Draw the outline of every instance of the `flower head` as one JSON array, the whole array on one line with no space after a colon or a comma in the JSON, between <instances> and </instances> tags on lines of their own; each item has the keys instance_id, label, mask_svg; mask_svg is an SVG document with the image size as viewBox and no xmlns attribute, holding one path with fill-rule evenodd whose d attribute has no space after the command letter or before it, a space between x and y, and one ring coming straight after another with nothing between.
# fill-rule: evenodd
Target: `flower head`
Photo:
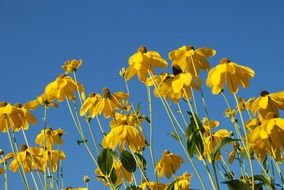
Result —
<instances>
[{"instance_id":1,"label":"flower head","mask_svg":"<svg viewBox=\"0 0 284 190\"><path fill-rule=\"evenodd\" d=\"M146 181L141 184L141 188L144 190L166 190L167 186L167 185L161 183L153 182L148 182Z\"/></svg>"},{"instance_id":2,"label":"flower head","mask_svg":"<svg viewBox=\"0 0 284 190\"><path fill-rule=\"evenodd\" d=\"M210 48L200 48L195 50L192 46L183 46L175 50L174 50L169 53L169 57L172 61L173 66L178 65L181 69L184 72L188 72L192 74L190 75L196 76L200 75L199 74L201 69L205 70L209 70L210 66L207 60L207 58L208 58L215 55L216 51Z\"/></svg>"},{"instance_id":3,"label":"flower head","mask_svg":"<svg viewBox=\"0 0 284 190\"><path fill-rule=\"evenodd\" d=\"M42 166L42 171L46 171L46 167L51 168L49 169L53 172L57 171L57 167L60 160L64 160L65 159L65 155L63 151L54 150L50 149L48 149L44 151L44 153L45 155L43 156L44 160L43 159L44 163Z\"/></svg>"},{"instance_id":4,"label":"flower head","mask_svg":"<svg viewBox=\"0 0 284 190\"><path fill-rule=\"evenodd\" d=\"M211 88L213 94L219 94L222 90L224 86L224 83L226 83L230 93L236 93L238 90L238 86L240 85L244 88L248 87L249 85L249 80L254 77L254 72L251 68L244 66L238 65L237 63L231 62L229 59L225 58L220 61L220 62L217 66L211 69L208 74L208 77L206 81L207 86Z\"/></svg>"},{"instance_id":5,"label":"flower head","mask_svg":"<svg viewBox=\"0 0 284 190\"><path fill-rule=\"evenodd\" d=\"M172 153L167 150L166 149L163 153L163 155L157 163L155 169L156 170L157 170L158 175L160 178L164 176L164 175L168 178L170 178L172 174L175 174L176 172L180 167L180 165L184 163L184 162L183 158L178 155Z\"/></svg>"},{"instance_id":6,"label":"flower head","mask_svg":"<svg viewBox=\"0 0 284 190\"><path fill-rule=\"evenodd\" d=\"M58 105L59 104L57 104L51 99L47 99L51 97L49 97L45 94L42 94L39 96L35 98L37 99L33 100L32 100L28 102L23 105L24 107L30 110L34 110L35 109L39 106L41 105L47 108L52 107L56 107L57 109Z\"/></svg>"},{"instance_id":7,"label":"flower head","mask_svg":"<svg viewBox=\"0 0 284 190\"><path fill-rule=\"evenodd\" d=\"M17 172L21 166L22 167L26 173L31 171L34 170L39 170L44 171L42 170L43 162L43 154L44 150L42 148L34 147L29 147L29 149L26 145L22 145L19 152L13 152L9 153L4 157L4 161L6 161L13 158L9 166L9 169L13 172Z\"/></svg>"},{"instance_id":8,"label":"flower head","mask_svg":"<svg viewBox=\"0 0 284 190\"><path fill-rule=\"evenodd\" d=\"M95 108L95 107L102 98L99 94L91 93L89 95L83 103L80 109L80 115L82 116L86 115L87 112L89 112L90 116L93 118L97 115L99 114Z\"/></svg>"},{"instance_id":9,"label":"flower head","mask_svg":"<svg viewBox=\"0 0 284 190\"><path fill-rule=\"evenodd\" d=\"M10 104L5 102L0 102L0 131L5 132L6 132L10 129L11 129L15 132L19 131L21 129L26 130L29 128L29 124L31 123L36 125L37 121L36 119L26 108L19 104L13 105Z\"/></svg>"},{"instance_id":10,"label":"flower head","mask_svg":"<svg viewBox=\"0 0 284 190\"><path fill-rule=\"evenodd\" d=\"M259 160L263 160L268 154L270 155L278 161L282 159L281 155L284 148L284 119L278 117L274 118L273 117L271 118L260 121L258 120L251 120L248 124L247 122L247 127L249 127L250 131L247 137L248 137L249 144Z\"/></svg>"},{"instance_id":11,"label":"flower head","mask_svg":"<svg viewBox=\"0 0 284 190\"><path fill-rule=\"evenodd\" d=\"M141 129L142 128L141 124L145 119L146 118L142 116L138 113L132 112L129 114L123 114L116 112L114 115L113 121L112 119L110 122L110 127L113 128L120 125L128 125L137 127Z\"/></svg>"},{"instance_id":12,"label":"flower head","mask_svg":"<svg viewBox=\"0 0 284 190\"><path fill-rule=\"evenodd\" d=\"M219 122L215 120L210 120L207 118L203 118L202 121L203 126L206 131L209 132L211 131L211 129L216 127L219 126Z\"/></svg>"},{"instance_id":13,"label":"flower head","mask_svg":"<svg viewBox=\"0 0 284 190\"><path fill-rule=\"evenodd\" d=\"M133 182L132 181L132 173L128 172L123 166L121 162L122 161L117 161L113 162L113 167L115 171L117 177L115 182L113 183L117 186L119 185L125 180L129 183ZM108 181L107 183L106 177L100 169L96 169L96 173L98 177L98 180L103 181L105 185L108 185Z\"/></svg>"},{"instance_id":14,"label":"flower head","mask_svg":"<svg viewBox=\"0 0 284 190\"><path fill-rule=\"evenodd\" d=\"M78 71L77 70L81 65L83 61L80 58L79 60L75 59L70 59L72 60L68 60L64 62L64 65L62 65L62 68L65 72L67 74L74 71Z\"/></svg>"},{"instance_id":15,"label":"flower head","mask_svg":"<svg viewBox=\"0 0 284 190\"><path fill-rule=\"evenodd\" d=\"M64 133L65 132L61 129L58 129L54 130L51 128L48 128L41 130L40 134L38 134L35 140L36 144L41 145L39 146L44 147L48 149L53 149L54 142L55 143L61 145L63 143L62 136Z\"/></svg>"},{"instance_id":16,"label":"flower head","mask_svg":"<svg viewBox=\"0 0 284 190\"><path fill-rule=\"evenodd\" d=\"M81 93L84 93L84 89L83 85L75 81L69 76L63 75L59 75L54 81L50 83L46 86L44 94L46 94L48 100L52 100L56 99L59 102L61 102L65 100L66 98L70 100L75 100L75 96L74 94L77 90Z\"/></svg>"},{"instance_id":17,"label":"flower head","mask_svg":"<svg viewBox=\"0 0 284 190\"><path fill-rule=\"evenodd\" d=\"M146 47L142 46L141 46L136 53L132 55L129 59L129 66L125 71L123 75L126 80L130 80L136 73L140 81L144 83L145 82L147 78L148 72L153 73L153 68L156 67L160 67L162 68L167 67L167 62L162 58L158 52L154 51L147 51Z\"/></svg>"},{"instance_id":18,"label":"flower head","mask_svg":"<svg viewBox=\"0 0 284 190\"><path fill-rule=\"evenodd\" d=\"M181 190L189 190L190 183L192 176L192 174L189 174L185 172L185 173L182 174L184 175L179 176L176 178L176 182L174 184L174 189Z\"/></svg>"},{"instance_id":19,"label":"flower head","mask_svg":"<svg viewBox=\"0 0 284 190\"><path fill-rule=\"evenodd\" d=\"M174 74L162 73L161 75L157 76L151 76L151 78L147 78L146 85L151 86L155 85L155 88L154 93L156 97L164 97L173 101L173 102L177 102L182 98L186 99L190 99L192 95L190 87L191 88L192 87L197 90L199 90L200 89L201 81L198 77L193 76L188 72L185 73L181 71L179 67L178 66L174 66L173 68Z\"/></svg>"},{"instance_id":20,"label":"flower head","mask_svg":"<svg viewBox=\"0 0 284 190\"><path fill-rule=\"evenodd\" d=\"M211 158L211 155L214 150L214 149L224 138L228 137L228 138L232 136L232 135L228 130L224 129L221 129L216 132L208 135L204 138L204 150L203 155L210 161L208 162L212 162L212 159L219 160L221 159L221 155L220 151L218 151L215 157L216 158Z\"/></svg>"},{"instance_id":21,"label":"flower head","mask_svg":"<svg viewBox=\"0 0 284 190\"><path fill-rule=\"evenodd\" d=\"M104 87L102 91L102 95L91 93L90 95L85 101L82 106L80 110L80 114L81 116L85 115L88 110L92 118L103 113L106 118L110 118L109 117L114 115L116 109L124 110L128 108L125 104L126 99L128 98L128 94L123 92L121 92L111 93L109 89Z\"/></svg>"},{"instance_id":22,"label":"flower head","mask_svg":"<svg viewBox=\"0 0 284 190\"><path fill-rule=\"evenodd\" d=\"M123 150L124 145L127 144L132 151L135 152L139 151L140 150L145 147L145 140L143 136L135 127L128 125L121 125L111 129L111 131L105 136L103 140L102 145L105 148L109 148L114 150L119 143L119 149L122 150Z\"/></svg>"},{"instance_id":23,"label":"flower head","mask_svg":"<svg viewBox=\"0 0 284 190\"><path fill-rule=\"evenodd\" d=\"M256 115L256 113L258 113L258 117L262 120L266 118L266 115L270 113L275 113L278 117L279 115L279 109L284 110L284 91L273 93L270 94L270 93L266 91L262 91L260 97L256 98L255 101L252 102L250 110L251 110L254 115Z\"/></svg>"}]
</instances>

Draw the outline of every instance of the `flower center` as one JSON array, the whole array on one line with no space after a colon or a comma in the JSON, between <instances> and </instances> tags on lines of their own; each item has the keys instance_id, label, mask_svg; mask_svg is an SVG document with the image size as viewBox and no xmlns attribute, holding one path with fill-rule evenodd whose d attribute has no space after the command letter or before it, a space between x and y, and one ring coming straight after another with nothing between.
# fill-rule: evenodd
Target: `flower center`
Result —
<instances>
[{"instance_id":1,"label":"flower center","mask_svg":"<svg viewBox=\"0 0 284 190\"><path fill-rule=\"evenodd\" d=\"M226 64L232 62L227 58L223 58L221 61L221 63L225 63Z\"/></svg>"},{"instance_id":2,"label":"flower center","mask_svg":"<svg viewBox=\"0 0 284 190\"><path fill-rule=\"evenodd\" d=\"M109 89L107 88L103 88L102 92L103 90L103 95L106 99L107 98L111 96L111 93Z\"/></svg>"},{"instance_id":3,"label":"flower center","mask_svg":"<svg viewBox=\"0 0 284 190\"><path fill-rule=\"evenodd\" d=\"M174 76L178 75L178 74L182 73L182 72L181 68L177 65L173 65L172 68L172 69Z\"/></svg>"},{"instance_id":4,"label":"flower center","mask_svg":"<svg viewBox=\"0 0 284 190\"><path fill-rule=\"evenodd\" d=\"M264 90L264 92L263 90L260 94L260 96L264 97L270 94L269 93L269 92Z\"/></svg>"},{"instance_id":5,"label":"flower center","mask_svg":"<svg viewBox=\"0 0 284 190\"><path fill-rule=\"evenodd\" d=\"M147 53L147 50L145 46L141 46L138 48L138 52L145 53Z\"/></svg>"}]
</instances>

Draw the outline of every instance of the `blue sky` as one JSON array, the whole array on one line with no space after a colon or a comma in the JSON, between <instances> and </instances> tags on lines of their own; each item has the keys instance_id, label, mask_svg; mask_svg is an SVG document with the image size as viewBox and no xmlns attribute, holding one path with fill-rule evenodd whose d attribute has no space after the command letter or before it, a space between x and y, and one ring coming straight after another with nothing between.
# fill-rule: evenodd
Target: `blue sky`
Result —
<instances>
[{"instance_id":1,"label":"blue sky","mask_svg":"<svg viewBox=\"0 0 284 190\"><path fill-rule=\"evenodd\" d=\"M266 1L262 0L254 1L235 1L231 0L205 1L179 0L180 1L160 0L152 1L148 0L140 1L127 0L119 1L97 1L87 0L83 1L67 0L56 1L52 0L47 1L29 0L25 1L15 0L0 0L0 96L0 100L14 103L18 102L23 103L42 93L45 86L62 72L60 67L66 59L81 58L85 62L78 73L79 79L84 85L87 93L92 91L100 92L103 87L108 87L113 91L125 90L123 81L118 74L121 67L126 67L130 55L134 53L140 45L145 45L148 49L157 51L168 61L168 52L183 45L192 45L196 47L211 47L217 51L217 55L210 60L212 66L216 65L222 57L227 57L240 64L249 66L255 70L256 74L249 89L240 91L240 95L246 98L258 95L260 91L267 90L272 92L283 90L283 71L284 15L283 11L284 5L282 0ZM64 113L67 105L63 104L58 110L52 109L48 118L49 124L52 128L61 127L66 131L64 149L68 157L64 164L65 184L76 187L83 184L82 179L83 175L89 175L91 179L90 185L92 189L104 189L100 182L95 181L94 169L83 147L77 146L75 141L78 137L70 116ZM162 113L160 103L157 99L154 103L154 114L164 122L154 121L154 134L164 134L161 138L153 140L157 159L161 155L164 148L174 149L179 145L169 138L166 133L172 129L164 113ZM220 97L212 97L209 90L205 89L212 115L221 118L225 105ZM132 94L131 100L135 103L146 101L146 91L136 78L129 83ZM9 152L6 134L0 134L0 147ZM31 138L42 128L41 120L39 125L31 127L33 131L29 131ZM12 189L20 189L21 182L10 183ZM39 109L36 113L40 121L42 113ZM194 182L192 188L200 188ZM20 179L17 175L9 174L13 177ZM194 172L190 167L184 169ZM144 108L147 113L146 103Z\"/></svg>"}]
</instances>

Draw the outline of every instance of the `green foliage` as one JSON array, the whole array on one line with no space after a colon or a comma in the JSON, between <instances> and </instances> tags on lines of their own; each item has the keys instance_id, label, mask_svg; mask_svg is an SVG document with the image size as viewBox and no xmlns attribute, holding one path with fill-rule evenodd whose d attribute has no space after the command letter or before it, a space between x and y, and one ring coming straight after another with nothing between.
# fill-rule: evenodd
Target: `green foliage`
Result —
<instances>
[{"instance_id":1,"label":"green foliage","mask_svg":"<svg viewBox=\"0 0 284 190\"><path fill-rule=\"evenodd\" d=\"M204 149L204 146L201 135L205 132L205 130L197 115L195 113L193 118L192 113L188 112L190 116L190 122L186 130L186 134L187 146L187 150L189 154L190 157L193 157L194 153L195 154L199 155L199 153L202 153ZM197 124L194 120L194 116L196 118L197 122Z\"/></svg>"},{"instance_id":2,"label":"green foliage","mask_svg":"<svg viewBox=\"0 0 284 190\"><path fill-rule=\"evenodd\" d=\"M98 156L98 163L99 167L103 174L108 175L111 173L113 164L113 156L112 156L113 154L111 149L102 149Z\"/></svg>"},{"instance_id":3,"label":"green foliage","mask_svg":"<svg viewBox=\"0 0 284 190\"><path fill-rule=\"evenodd\" d=\"M235 141L239 141L236 139L234 139L230 137L226 137L222 139L214 148L211 154L212 161L213 159L214 161L217 154L224 145L225 147L225 145Z\"/></svg>"},{"instance_id":4,"label":"green foliage","mask_svg":"<svg viewBox=\"0 0 284 190\"><path fill-rule=\"evenodd\" d=\"M144 156L138 153L133 154L135 155L138 167L142 169L144 171L145 171L147 166L146 159L143 157Z\"/></svg>"},{"instance_id":5,"label":"green foliage","mask_svg":"<svg viewBox=\"0 0 284 190\"><path fill-rule=\"evenodd\" d=\"M249 185L248 185L241 181L236 179L232 179L234 180L231 180L223 182L224 183L226 184L229 190L250 190L250 189Z\"/></svg>"},{"instance_id":6,"label":"green foliage","mask_svg":"<svg viewBox=\"0 0 284 190\"><path fill-rule=\"evenodd\" d=\"M170 133L166 133L169 135L174 138L174 139L178 141L182 140L181 136L177 133L175 132L168 132Z\"/></svg>"},{"instance_id":7,"label":"green foliage","mask_svg":"<svg viewBox=\"0 0 284 190\"><path fill-rule=\"evenodd\" d=\"M135 172L136 168L136 162L132 154L129 152L125 150L123 150L121 154L121 158L120 156L121 162L122 164L125 169L129 172Z\"/></svg>"}]
</instances>

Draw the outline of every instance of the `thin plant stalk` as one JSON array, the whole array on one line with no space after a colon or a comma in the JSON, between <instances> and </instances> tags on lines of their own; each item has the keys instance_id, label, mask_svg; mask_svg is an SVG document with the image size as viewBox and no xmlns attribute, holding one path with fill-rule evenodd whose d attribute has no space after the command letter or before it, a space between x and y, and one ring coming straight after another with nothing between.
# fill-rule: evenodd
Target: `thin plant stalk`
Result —
<instances>
[{"instance_id":1,"label":"thin plant stalk","mask_svg":"<svg viewBox=\"0 0 284 190\"><path fill-rule=\"evenodd\" d=\"M16 160L18 165L20 165L19 169L20 171L20 175L22 178L22 180L24 184L26 189L28 190L30 189L29 186L25 173L25 172L22 166L23 164L22 165L22 161L20 158L20 163L18 163L18 159L16 157L16 153L19 153L19 152L15 144L13 144L12 139L12 138L10 130L7 125L7 120L6 123L8 135L8 137L12 151L13 151L14 157ZM16 151L17 149L17 152Z\"/></svg>"},{"instance_id":2,"label":"thin plant stalk","mask_svg":"<svg viewBox=\"0 0 284 190\"><path fill-rule=\"evenodd\" d=\"M207 162L202 159L203 162L207 170L208 167L208 173L207 171L210 180L212 184L212 186L215 190L216 186L215 186L217 183L217 187L219 190L218 176L217 176L215 171L214 174L216 181L215 180L216 184L214 186L214 184L212 176L210 170L209 170ZM191 112L192 112L193 119L198 129L201 129L200 128L200 127L195 114L194 115L194 111L191 104L190 105L189 101L187 101L187 103ZM204 138L200 130L199 130L200 136L202 140L203 144L205 142L204 139ZM183 91L186 97L186 99L189 100L189 99L185 90L184 88Z\"/></svg>"},{"instance_id":3,"label":"thin plant stalk","mask_svg":"<svg viewBox=\"0 0 284 190\"><path fill-rule=\"evenodd\" d=\"M22 128L21 130L25 141L28 148L29 147L30 147L28 140L25 133L24 129ZM34 176L32 172L31 173L32 179L34 183L37 190L39 190L37 183ZM38 171L36 171L38 177L40 181L44 188L44 186L43 182ZM34 163L34 159L32 156L32 160Z\"/></svg>"},{"instance_id":4,"label":"thin plant stalk","mask_svg":"<svg viewBox=\"0 0 284 190\"><path fill-rule=\"evenodd\" d=\"M68 107L70 113L74 123L78 131L81 138L82 140L83 138L84 143L83 143L86 149L92 160L95 164L98 169L99 167L98 163L88 145L86 141L85 143L85 137L83 133L80 133L80 128L77 122L71 107L69 101L67 97L66 100ZM106 177L106 179L112 190L116 190L115 186L114 185L109 178L110 177Z\"/></svg>"},{"instance_id":5,"label":"thin plant stalk","mask_svg":"<svg viewBox=\"0 0 284 190\"><path fill-rule=\"evenodd\" d=\"M182 110L180 105L179 102L176 103L178 107L178 112L181 114L183 122L184 122L185 126L189 125L188 124L186 120L184 115L183 110Z\"/></svg>"},{"instance_id":6,"label":"thin plant stalk","mask_svg":"<svg viewBox=\"0 0 284 190\"><path fill-rule=\"evenodd\" d=\"M7 168L8 170L6 162L4 159L3 155L1 155L1 159L3 160L4 172L4 189L7 190L8 190L8 178L7 171L8 171Z\"/></svg>"},{"instance_id":7,"label":"thin plant stalk","mask_svg":"<svg viewBox=\"0 0 284 190\"><path fill-rule=\"evenodd\" d=\"M152 161L153 169L155 177L157 184L159 183L157 173L155 169L155 160L153 152L153 125L152 108L152 101L150 87L147 87L147 93L149 109L149 113L150 121L149 125L150 129L150 147L149 147L151 159Z\"/></svg>"},{"instance_id":8,"label":"thin plant stalk","mask_svg":"<svg viewBox=\"0 0 284 190\"><path fill-rule=\"evenodd\" d=\"M250 170L251 170L252 186L252 190L256 189L255 188L254 181L254 172L252 162L250 155L249 147L248 143L248 139L246 131L243 117L241 112L240 105L239 106L237 98L236 93L233 93L236 104L238 109L239 115L240 116L243 129L243 130L245 137L246 145L245 147L249 162Z\"/></svg>"},{"instance_id":9,"label":"thin plant stalk","mask_svg":"<svg viewBox=\"0 0 284 190\"><path fill-rule=\"evenodd\" d=\"M178 136L179 142L184 151L192 166L204 190L206 190L206 188L203 179L201 177L193 160L189 155L185 147L182 142L182 140L179 135ZM165 109L169 119L171 123L173 128L174 128L176 134L178 134L177 130L175 126L174 122L170 113L168 109L169 109L166 104L168 103L163 99L158 89L158 91L160 98L161 101ZM156 83L153 79L153 74L148 71L149 74L154 85L157 90L158 88Z\"/></svg>"}]
</instances>

